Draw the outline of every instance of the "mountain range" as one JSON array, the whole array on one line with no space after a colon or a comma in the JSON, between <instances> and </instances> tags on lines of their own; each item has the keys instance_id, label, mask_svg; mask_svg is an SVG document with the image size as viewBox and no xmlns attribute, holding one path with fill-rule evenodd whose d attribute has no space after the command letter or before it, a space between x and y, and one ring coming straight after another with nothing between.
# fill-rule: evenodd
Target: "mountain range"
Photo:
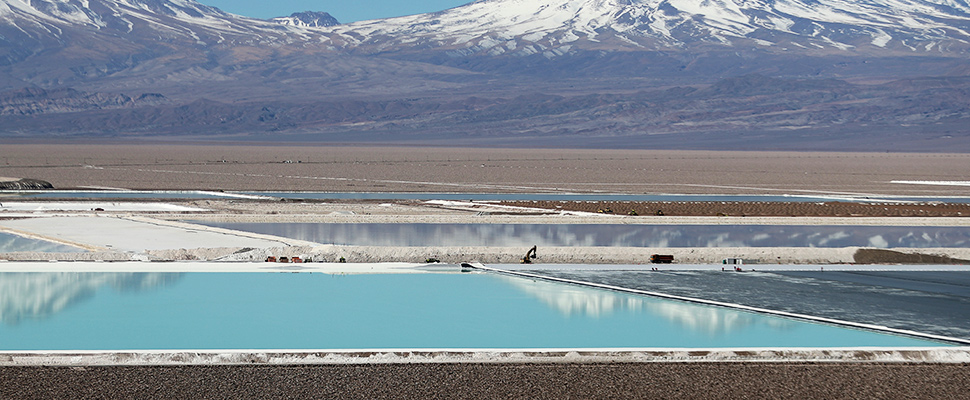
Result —
<instances>
[{"instance_id":1,"label":"mountain range","mask_svg":"<svg viewBox=\"0 0 970 400\"><path fill-rule=\"evenodd\" d=\"M440 12L343 24L324 12L305 12L268 20L241 17L189 0L0 0L0 139L90 138L355 143L400 143L497 146L888 150L952 151L970 145L970 47L970 5L964 0L481 0Z\"/></svg>"}]
</instances>

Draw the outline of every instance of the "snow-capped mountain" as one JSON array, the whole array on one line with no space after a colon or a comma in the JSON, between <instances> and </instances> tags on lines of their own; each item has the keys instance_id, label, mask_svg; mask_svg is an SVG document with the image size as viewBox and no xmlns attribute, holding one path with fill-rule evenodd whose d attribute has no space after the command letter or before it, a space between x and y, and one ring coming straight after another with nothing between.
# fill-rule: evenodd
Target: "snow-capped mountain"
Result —
<instances>
[{"instance_id":1,"label":"snow-capped mountain","mask_svg":"<svg viewBox=\"0 0 970 400\"><path fill-rule=\"evenodd\" d=\"M305 12L266 21L238 16L189 0L0 0L0 40L17 44L53 38L60 42L73 40L64 32L82 28L88 35L117 37L133 42L140 34L148 41L187 41L197 45L238 45L287 43L313 47L322 44L331 50L352 50L359 53L449 51L450 56L475 55L524 55L541 54L552 57L580 50L608 51L705 50L721 48L758 49L774 52L804 52L808 51L960 53L970 48L970 7L967 0L482 0L439 12L339 25L328 13Z\"/></svg>"},{"instance_id":2,"label":"snow-capped mountain","mask_svg":"<svg viewBox=\"0 0 970 400\"><path fill-rule=\"evenodd\" d=\"M145 21L158 21L160 16L167 16L188 21L196 22L215 17L228 17L228 15L215 8L206 6L193 1L179 0L122 0L110 1L88 0L4 0L0 5L0 16L7 18L18 16L36 19L42 21L87 25L103 28L118 24L133 27L135 18Z\"/></svg>"},{"instance_id":3,"label":"snow-capped mountain","mask_svg":"<svg viewBox=\"0 0 970 400\"><path fill-rule=\"evenodd\" d=\"M944 149L970 145L970 6L967 0L481 0L440 12L338 25L325 13L299 13L269 21L242 17L188 0L0 0L0 136L89 135L227 135L302 135L336 141L382 143L399 138L445 144L532 145L536 143L567 143L571 146L651 146L724 148L847 149L847 142L868 151L873 143L904 144L909 149Z\"/></svg>"},{"instance_id":4,"label":"snow-capped mountain","mask_svg":"<svg viewBox=\"0 0 970 400\"><path fill-rule=\"evenodd\" d=\"M311 27L328 27L338 25L340 24L338 20L327 12L304 11L302 12L294 13L287 17L282 17L272 18L271 21L284 25Z\"/></svg>"},{"instance_id":5,"label":"snow-capped mountain","mask_svg":"<svg viewBox=\"0 0 970 400\"><path fill-rule=\"evenodd\" d=\"M272 22L238 16L189 0L0 0L0 40L16 43L43 42L52 40L60 43L83 42L92 39L119 38L130 42L147 41L179 42L184 40L199 45L225 44L231 42L246 43L307 38L299 27L285 27Z\"/></svg>"},{"instance_id":6,"label":"snow-capped mountain","mask_svg":"<svg viewBox=\"0 0 970 400\"><path fill-rule=\"evenodd\" d=\"M438 47L455 50L455 54L510 54L525 55L541 53L547 56L561 55L577 48L601 50L659 50L717 46L750 48L754 47L776 51L817 50L894 50L916 52L963 52L970 43L970 8L966 0L480 0L470 4L435 13L353 23L334 28L338 44L348 47L368 46L378 51Z\"/></svg>"},{"instance_id":7,"label":"snow-capped mountain","mask_svg":"<svg viewBox=\"0 0 970 400\"><path fill-rule=\"evenodd\" d=\"M138 91L153 92L152 83L159 80L174 82L226 79L219 72L225 63L270 56L296 48L314 50L310 44L318 34L299 26L286 26L275 22L233 15L191 0L0 0L0 65L10 65L6 75L0 73L0 88L14 88L32 85L53 89L66 84L74 86L94 79L136 73L141 76ZM121 89L132 86L131 82L124 82ZM103 86L92 88L96 91L103 90Z\"/></svg>"}]
</instances>

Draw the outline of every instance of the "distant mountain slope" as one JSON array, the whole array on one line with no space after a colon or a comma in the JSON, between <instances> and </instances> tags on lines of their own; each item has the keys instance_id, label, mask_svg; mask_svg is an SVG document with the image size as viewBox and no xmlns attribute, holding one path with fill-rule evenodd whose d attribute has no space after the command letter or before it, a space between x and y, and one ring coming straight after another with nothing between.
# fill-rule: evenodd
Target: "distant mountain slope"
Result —
<instances>
[{"instance_id":1,"label":"distant mountain slope","mask_svg":"<svg viewBox=\"0 0 970 400\"><path fill-rule=\"evenodd\" d=\"M299 27L288 27L271 22L237 16L188 0L90 0L80 1L30 0L1 0L0 5L0 66L8 66L6 79L0 79L0 88L18 85L13 79L23 79L23 83L52 87L137 71L141 76L173 73L198 66L215 65L220 57L249 57L239 51L248 47L263 47L262 53L272 53L291 42L310 40L314 36Z\"/></svg>"},{"instance_id":2,"label":"distant mountain slope","mask_svg":"<svg viewBox=\"0 0 970 400\"><path fill-rule=\"evenodd\" d=\"M104 36L133 35L127 39L134 42L146 38L138 35L149 35L154 40L179 41L188 39L197 44L213 44L236 40L243 42L257 40L266 37L282 37L284 32L292 34L298 31L288 31L271 22L228 14L216 8L203 5L191 0L35 0L2 0L0 4L0 17L5 28L19 30L21 34L35 39L52 38L65 41L83 38L71 38L72 31L66 31L65 28L90 28L89 34Z\"/></svg>"},{"instance_id":3,"label":"distant mountain slope","mask_svg":"<svg viewBox=\"0 0 970 400\"><path fill-rule=\"evenodd\" d=\"M437 143L441 144L774 149L871 149L873 142L906 149L970 150L970 5L964 0L482 0L440 12L338 25L327 13L305 12L270 20L241 17L188 0L0 0L0 137L174 137L386 143Z\"/></svg>"},{"instance_id":4,"label":"distant mountain slope","mask_svg":"<svg viewBox=\"0 0 970 400\"><path fill-rule=\"evenodd\" d=\"M443 65L467 70L508 74L541 71L556 76L597 76L601 75L671 77L687 72L694 78L743 74L752 72L798 76L847 76L873 73L863 64L868 58L880 59L888 76L912 73L915 68L926 74L948 73L966 62L970 40L970 7L965 0L481 0L441 12L339 25L328 13L305 12L267 21L238 16L188 0L0 0L0 65L13 65L9 75L0 78L0 88L17 88L18 80L47 87L134 71L149 81L164 73L170 78L224 79L224 69L235 71L258 64L289 62L292 57L323 53L324 57L365 56Z\"/></svg>"}]
</instances>

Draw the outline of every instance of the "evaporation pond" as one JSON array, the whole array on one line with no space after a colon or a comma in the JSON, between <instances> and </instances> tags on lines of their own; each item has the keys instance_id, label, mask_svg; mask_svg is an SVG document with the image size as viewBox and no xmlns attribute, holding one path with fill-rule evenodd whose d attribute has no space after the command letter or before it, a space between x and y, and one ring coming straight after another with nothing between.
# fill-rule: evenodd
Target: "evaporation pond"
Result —
<instances>
[{"instance_id":1,"label":"evaporation pond","mask_svg":"<svg viewBox=\"0 0 970 400\"><path fill-rule=\"evenodd\" d=\"M930 248L937 247L960 248L970 247L970 231L964 227L908 226L829 226L807 225L656 225L634 224L439 224L417 223L246 223L191 221L201 225L286 237L320 243L344 245L391 246L486 246L519 247L526 243L544 247L602 246L613 247L818 247L836 248L853 246L885 248Z\"/></svg>"},{"instance_id":2,"label":"evaporation pond","mask_svg":"<svg viewBox=\"0 0 970 400\"><path fill-rule=\"evenodd\" d=\"M488 273L445 273L336 275L311 273L0 273L0 350L269 349L373 349L654 348L940 346L945 343L656 298Z\"/></svg>"},{"instance_id":3,"label":"evaporation pond","mask_svg":"<svg viewBox=\"0 0 970 400\"><path fill-rule=\"evenodd\" d=\"M29 238L2 232L0 232L0 253L17 252L52 252L75 253L85 252L86 250L43 240Z\"/></svg>"}]
</instances>

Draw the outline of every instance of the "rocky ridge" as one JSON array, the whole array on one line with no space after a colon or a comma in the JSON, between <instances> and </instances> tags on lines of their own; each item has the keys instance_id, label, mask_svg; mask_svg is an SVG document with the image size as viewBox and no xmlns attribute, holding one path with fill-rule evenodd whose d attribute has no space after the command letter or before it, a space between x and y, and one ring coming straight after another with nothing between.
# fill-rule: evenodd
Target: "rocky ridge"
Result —
<instances>
[{"instance_id":1,"label":"rocky ridge","mask_svg":"<svg viewBox=\"0 0 970 400\"><path fill-rule=\"evenodd\" d=\"M271 21L284 25L288 25L314 28L335 26L341 24L338 20L327 12L303 11L305 12L300 12L294 13L287 17L282 17L272 18Z\"/></svg>"}]
</instances>

